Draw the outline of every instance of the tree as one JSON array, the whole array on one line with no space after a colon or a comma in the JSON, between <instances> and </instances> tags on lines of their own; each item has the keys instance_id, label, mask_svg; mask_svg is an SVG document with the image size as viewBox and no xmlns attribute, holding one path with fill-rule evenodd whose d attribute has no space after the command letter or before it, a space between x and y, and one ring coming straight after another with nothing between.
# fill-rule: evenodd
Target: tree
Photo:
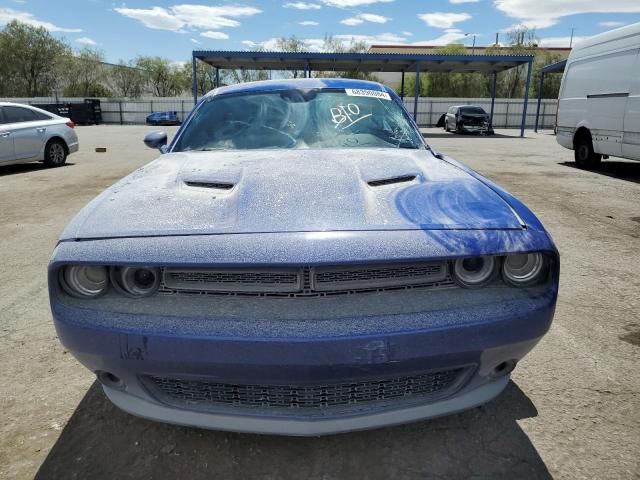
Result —
<instances>
[{"instance_id":1,"label":"tree","mask_svg":"<svg viewBox=\"0 0 640 480\"><path fill-rule=\"evenodd\" d=\"M294 36L289 37L282 37L276 40L276 50L286 52L304 52L308 50L306 43L302 40ZM297 78L303 75L303 72L296 70L291 71L287 71L287 74L293 78Z\"/></svg>"},{"instance_id":2,"label":"tree","mask_svg":"<svg viewBox=\"0 0 640 480\"><path fill-rule=\"evenodd\" d=\"M361 40L357 40L352 37L347 45L345 42L330 35L326 35L324 39L322 50L329 53L365 53L370 49L367 43ZM377 77L373 73L355 70L353 71L342 71L320 72L320 76L331 76L341 78L350 78L377 81Z\"/></svg>"},{"instance_id":3,"label":"tree","mask_svg":"<svg viewBox=\"0 0 640 480\"><path fill-rule=\"evenodd\" d=\"M110 68L108 77L108 81L111 88L117 96L125 98L136 98L141 96L144 92L145 81L144 72L137 67L134 61L125 62L121 59L117 65Z\"/></svg>"},{"instance_id":4,"label":"tree","mask_svg":"<svg viewBox=\"0 0 640 480\"><path fill-rule=\"evenodd\" d=\"M104 96L111 96L111 93L103 83L105 76L104 59L104 55L101 51L85 47L76 54L67 58L65 62L65 72L66 84L64 90L64 95L75 97Z\"/></svg>"},{"instance_id":5,"label":"tree","mask_svg":"<svg viewBox=\"0 0 640 480\"><path fill-rule=\"evenodd\" d=\"M43 27L34 27L14 20L8 23L0 35L0 93L5 96L45 96L50 94L59 80L61 59L70 56L70 48L62 41L55 38Z\"/></svg>"},{"instance_id":6,"label":"tree","mask_svg":"<svg viewBox=\"0 0 640 480\"><path fill-rule=\"evenodd\" d=\"M536 55L537 47L538 42L535 35L535 31L524 28L510 32L508 35L509 46L505 48L497 47L493 47L487 50L487 54L497 53L515 55ZM499 74L497 83L496 96L504 98L520 98L523 96L526 79L527 65L523 65L508 70ZM487 82L489 82L489 75L487 75Z\"/></svg>"},{"instance_id":7,"label":"tree","mask_svg":"<svg viewBox=\"0 0 640 480\"><path fill-rule=\"evenodd\" d=\"M177 96L183 93L187 89L188 77L185 76L183 66L172 64L169 60L158 57L149 57L141 56L136 59L136 67L142 70L145 79L154 96L161 97L166 97Z\"/></svg>"},{"instance_id":8,"label":"tree","mask_svg":"<svg viewBox=\"0 0 640 480\"><path fill-rule=\"evenodd\" d=\"M561 61L564 57L557 53L546 51L542 55L538 54L534 61L534 68L532 76L531 95L537 97L539 92L539 84L542 67ZM545 81L543 87L542 98L558 98L562 76L558 74L545 75Z\"/></svg>"},{"instance_id":9,"label":"tree","mask_svg":"<svg viewBox=\"0 0 640 480\"><path fill-rule=\"evenodd\" d=\"M197 62L197 77L198 95L200 96L204 95L216 87L216 82L215 67L203 62ZM191 88L193 81L192 64L191 60L184 63L183 74L188 82L188 87Z\"/></svg>"},{"instance_id":10,"label":"tree","mask_svg":"<svg viewBox=\"0 0 640 480\"><path fill-rule=\"evenodd\" d=\"M416 77L415 73L405 74L404 97L414 97L415 93L415 87ZM419 96L427 96L428 86L428 76L424 74L420 74L420 79ZM402 95L402 85L399 85L395 90L398 95Z\"/></svg>"},{"instance_id":11,"label":"tree","mask_svg":"<svg viewBox=\"0 0 640 480\"><path fill-rule=\"evenodd\" d=\"M479 97L485 97L488 93L483 76L477 73L438 73L427 73L428 81L426 96L435 97L464 97L468 98ZM453 55L463 55L467 53L466 48L461 44L450 44L436 50L434 53Z\"/></svg>"},{"instance_id":12,"label":"tree","mask_svg":"<svg viewBox=\"0 0 640 480\"><path fill-rule=\"evenodd\" d=\"M261 70L234 69L230 70L225 70L221 71L221 84L227 85L232 84L240 83L263 80L267 80L269 76L268 72Z\"/></svg>"}]
</instances>

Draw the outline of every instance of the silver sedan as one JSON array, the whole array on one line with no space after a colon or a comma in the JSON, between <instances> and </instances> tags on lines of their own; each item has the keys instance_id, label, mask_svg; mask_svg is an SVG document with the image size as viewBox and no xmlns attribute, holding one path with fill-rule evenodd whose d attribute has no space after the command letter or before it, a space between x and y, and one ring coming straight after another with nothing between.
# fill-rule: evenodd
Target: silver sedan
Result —
<instances>
[{"instance_id":1,"label":"silver sedan","mask_svg":"<svg viewBox=\"0 0 640 480\"><path fill-rule=\"evenodd\" d=\"M68 155L77 151L79 147L77 135L74 130L74 123L68 119L37 108L25 105L4 102L0 102L0 166L37 161L42 161L46 166L53 167L64 165Z\"/></svg>"}]
</instances>

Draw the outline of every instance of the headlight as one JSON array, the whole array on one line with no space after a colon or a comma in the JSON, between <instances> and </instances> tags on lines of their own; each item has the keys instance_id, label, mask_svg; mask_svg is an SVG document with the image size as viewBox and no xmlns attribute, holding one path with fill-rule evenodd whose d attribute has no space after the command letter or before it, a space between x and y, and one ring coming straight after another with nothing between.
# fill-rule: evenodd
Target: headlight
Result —
<instances>
[{"instance_id":1,"label":"headlight","mask_svg":"<svg viewBox=\"0 0 640 480\"><path fill-rule=\"evenodd\" d=\"M103 294L107 290L109 282L109 275L106 267L102 266L69 265L65 267L61 270L60 277L62 288L69 294L76 297L87 298L96 297Z\"/></svg>"},{"instance_id":2,"label":"headlight","mask_svg":"<svg viewBox=\"0 0 640 480\"><path fill-rule=\"evenodd\" d=\"M480 287L490 282L494 277L496 269L496 261L494 257L478 257L459 259L454 261L453 266L453 276L456 281L463 286L472 288L476 287Z\"/></svg>"},{"instance_id":3,"label":"headlight","mask_svg":"<svg viewBox=\"0 0 640 480\"><path fill-rule=\"evenodd\" d=\"M123 293L133 297L142 297L150 295L156 292L160 284L160 272L158 268L142 267L115 267L111 269L111 277L115 287Z\"/></svg>"},{"instance_id":4,"label":"headlight","mask_svg":"<svg viewBox=\"0 0 640 480\"><path fill-rule=\"evenodd\" d=\"M502 269L504 280L509 283L515 286L524 286L533 284L539 280L545 269L545 257L539 253L528 253L524 254L517 254L507 255L504 260Z\"/></svg>"}]
</instances>

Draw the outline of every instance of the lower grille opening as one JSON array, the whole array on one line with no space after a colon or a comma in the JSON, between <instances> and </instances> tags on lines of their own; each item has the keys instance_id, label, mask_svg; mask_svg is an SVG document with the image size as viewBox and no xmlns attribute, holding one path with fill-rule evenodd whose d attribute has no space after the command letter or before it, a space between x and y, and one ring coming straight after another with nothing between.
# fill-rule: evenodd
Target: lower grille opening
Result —
<instances>
[{"instance_id":1,"label":"lower grille opening","mask_svg":"<svg viewBox=\"0 0 640 480\"><path fill-rule=\"evenodd\" d=\"M468 368L461 367L452 369L430 372L417 375L395 377L357 382L311 385L280 385L230 384L198 379L185 379L154 376L146 376L142 378L150 393L163 403L183 408L200 409L232 408L271 411L292 415L321 413L338 409L360 408L390 401L414 399L424 401L439 399L451 392Z\"/></svg>"}]
</instances>

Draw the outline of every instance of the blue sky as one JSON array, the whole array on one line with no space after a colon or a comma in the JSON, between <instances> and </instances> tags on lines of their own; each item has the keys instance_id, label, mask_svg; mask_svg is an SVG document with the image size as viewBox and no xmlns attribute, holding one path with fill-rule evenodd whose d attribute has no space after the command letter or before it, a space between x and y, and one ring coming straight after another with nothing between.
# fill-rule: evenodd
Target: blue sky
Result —
<instances>
[{"instance_id":1,"label":"blue sky","mask_svg":"<svg viewBox=\"0 0 640 480\"><path fill-rule=\"evenodd\" d=\"M268 49L273 48L275 38L293 35L306 40L309 50L320 50L325 33L348 42L351 37L373 44L443 44L454 42L470 44L475 33L477 45L488 45L494 41L496 32L504 39L508 30L520 25L535 27L542 46L568 46L572 27L577 40L626 24L640 22L640 0L303 0L240 0L236 1L162 0L129 0L123 3L110 0L0 0L0 27L15 18L36 25L42 25L57 36L64 37L75 47L86 45L103 50L108 61L127 60L140 55L159 55L174 61L185 61L193 49L246 50L261 45Z\"/></svg>"}]
</instances>

